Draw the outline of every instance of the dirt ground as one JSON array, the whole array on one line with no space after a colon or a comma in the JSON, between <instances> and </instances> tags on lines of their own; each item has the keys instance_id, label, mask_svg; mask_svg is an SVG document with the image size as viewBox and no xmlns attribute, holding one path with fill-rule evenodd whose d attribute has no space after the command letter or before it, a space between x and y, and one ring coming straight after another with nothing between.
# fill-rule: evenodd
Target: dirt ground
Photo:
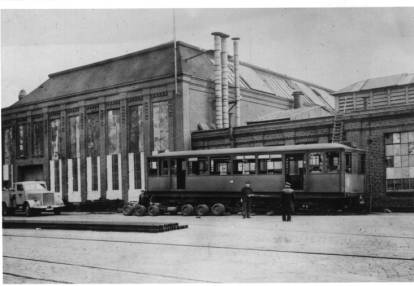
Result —
<instances>
[{"instance_id":1,"label":"dirt ground","mask_svg":"<svg viewBox=\"0 0 414 286\"><path fill-rule=\"evenodd\" d=\"M99 232L95 231L3 229L3 276L6 283L145 283L254 282L355 282L376 281L380 282L414 281L414 213L319 216L295 216L292 223L282 222L280 216L254 216L248 220L235 215L219 217L209 216L199 218L178 216L140 217L126 217L120 214L91 214L69 213L58 216L43 216L30 219L83 220L166 222L176 222L190 226L186 229L153 234L145 233Z\"/></svg>"}]
</instances>

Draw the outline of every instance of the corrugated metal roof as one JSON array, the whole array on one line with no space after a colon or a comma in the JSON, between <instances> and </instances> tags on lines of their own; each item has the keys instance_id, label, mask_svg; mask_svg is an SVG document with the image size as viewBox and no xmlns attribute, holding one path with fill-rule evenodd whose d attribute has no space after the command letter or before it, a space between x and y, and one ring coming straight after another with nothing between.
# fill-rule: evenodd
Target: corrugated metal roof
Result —
<instances>
[{"instance_id":1,"label":"corrugated metal roof","mask_svg":"<svg viewBox=\"0 0 414 286\"><path fill-rule=\"evenodd\" d=\"M387 87L414 84L414 73L409 74L405 73L403 74L399 74L388 76L373 78L357 82L350 85L334 93L335 94L340 94L344 93L357 92L361 91Z\"/></svg>"},{"instance_id":2,"label":"corrugated metal roof","mask_svg":"<svg viewBox=\"0 0 414 286\"><path fill-rule=\"evenodd\" d=\"M280 120L284 119L295 120L320 117L332 116L332 113L327 110L322 106L311 106L309 107L303 107L295 109L282 110L274 112L264 115L258 116L255 122L259 121Z\"/></svg>"}]
</instances>

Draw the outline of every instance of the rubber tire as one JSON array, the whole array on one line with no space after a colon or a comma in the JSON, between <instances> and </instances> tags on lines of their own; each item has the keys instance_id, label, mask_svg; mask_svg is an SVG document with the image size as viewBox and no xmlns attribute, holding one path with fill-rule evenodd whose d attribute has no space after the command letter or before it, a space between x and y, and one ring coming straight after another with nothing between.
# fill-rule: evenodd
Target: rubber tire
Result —
<instances>
[{"instance_id":1,"label":"rubber tire","mask_svg":"<svg viewBox=\"0 0 414 286\"><path fill-rule=\"evenodd\" d=\"M24 212L26 217L34 216L33 215L33 211L27 203L24 208Z\"/></svg>"},{"instance_id":2,"label":"rubber tire","mask_svg":"<svg viewBox=\"0 0 414 286\"><path fill-rule=\"evenodd\" d=\"M148 209L148 211L149 215L154 216L155 216L159 215L160 211L159 207L156 205L151 205Z\"/></svg>"},{"instance_id":3,"label":"rubber tire","mask_svg":"<svg viewBox=\"0 0 414 286\"><path fill-rule=\"evenodd\" d=\"M196 207L196 215L199 216L203 216L207 215L209 211L209 207L205 204L201 204Z\"/></svg>"},{"instance_id":4,"label":"rubber tire","mask_svg":"<svg viewBox=\"0 0 414 286\"><path fill-rule=\"evenodd\" d=\"M224 205L220 203L218 203L214 204L211 208L211 212L216 216L220 216L224 214L225 212L225 207Z\"/></svg>"},{"instance_id":5,"label":"rubber tire","mask_svg":"<svg viewBox=\"0 0 414 286\"><path fill-rule=\"evenodd\" d=\"M181 208L181 212L183 216L190 216L193 212L194 211L194 207L190 204L184 204Z\"/></svg>"},{"instance_id":6,"label":"rubber tire","mask_svg":"<svg viewBox=\"0 0 414 286\"><path fill-rule=\"evenodd\" d=\"M128 205L124 207L123 211L123 215L127 216L131 216L132 215L134 211L134 207L130 205Z\"/></svg>"},{"instance_id":7,"label":"rubber tire","mask_svg":"<svg viewBox=\"0 0 414 286\"><path fill-rule=\"evenodd\" d=\"M147 211L145 206L141 205L138 204L135 208L134 213L133 211L133 215L138 216L144 216L146 214L146 210Z\"/></svg>"}]
</instances>

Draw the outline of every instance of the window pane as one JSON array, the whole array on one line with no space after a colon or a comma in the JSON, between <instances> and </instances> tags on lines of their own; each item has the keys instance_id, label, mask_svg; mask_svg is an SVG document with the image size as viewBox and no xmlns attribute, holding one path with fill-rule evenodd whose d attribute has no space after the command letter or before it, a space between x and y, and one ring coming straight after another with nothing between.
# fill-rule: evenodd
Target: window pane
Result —
<instances>
[{"instance_id":1,"label":"window pane","mask_svg":"<svg viewBox=\"0 0 414 286\"><path fill-rule=\"evenodd\" d=\"M130 107L129 112L129 152L134 153L142 152L143 150L143 130L142 109L142 105L137 105L139 106L134 106Z\"/></svg>"},{"instance_id":2,"label":"window pane","mask_svg":"<svg viewBox=\"0 0 414 286\"><path fill-rule=\"evenodd\" d=\"M328 152L326 153L327 157L327 164L328 172L334 172L339 170L339 152Z\"/></svg>"},{"instance_id":3,"label":"window pane","mask_svg":"<svg viewBox=\"0 0 414 286\"><path fill-rule=\"evenodd\" d=\"M210 174L215 175L230 175L230 158L213 158L209 161L211 162L210 167Z\"/></svg>"},{"instance_id":4,"label":"window pane","mask_svg":"<svg viewBox=\"0 0 414 286\"><path fill-rule=\"evenodd\" d=\"M149 165L148 163L149 171L149 176L158 176L158 160L149 160Z\"/></svg>"},{"instance_id":5,"label":"window pane","mask_svg":"<svg viewBox=\"0 0 414 286\"><path fill-rule=\"evenodd\" d=\"M408 143L408 132L402 132L400 137L401 143Z\"/></svg>"},{"instance_id":6,"label":"window pane","mask_svg":"<svg viewBox=\"0 0 414 286\"><path fill-rule=\"evenodd\" d=\"M161 162L161 175L168 175L168 159L162 159Z\"/></svg>"},{"instance_id":7,"label":"window pane","mask_svg":"<svg viewBox=\"0 0 414 286\"><path fill-rule=\"evenodd\" d=\"M167 150L169 149L169 131L168 108L168 101L153 103L153 132L154 150L158 151Z\"/></svg>"},{"instance_id":8,"label":"window pane","mask_svg":"<svg viewBox=\"0 0 414 286\"><path fill-rule=\"evenodd\" d=\"M414 143L410 143L408 146L408 152L410 155L414 155Z\"/></svg>"},{"instance_id":9,"label":"window pane","mask_svg":"<svg viewBox=\"0 0 414 286\"><path fill-rule=\"evenodd\" d=\"M414 143L414 131L410 131L412 132L408 132L408 140L410 143Z\"/></svg>"},{"instance_id":10,"label":"window pane","mask_svg":"<svg viewBox=\"0 0 414 286\"><path fill-rule=\"evenodd\" d=\"M400 133L393 133L393 141L394 145L396 143L400 143L401 139L400 141Z\"/></svg>"},{"instance_id":11,"label":"window pane","mask_svg":"<svg viewBox=\"0 0 414 286\"><path fill-rule=\"evenodd\" d=\"M409 155L409 165L410 167L414 167L414 155Z\"/></svg>"},{"instance_id":12,"label":"window pane","mask_svg":"<svg viewBox=\"0 0 414 286\"><path fill-rule=\"evenodd\" d=\"M386 168L386 178L389 179L394 179L394 168Z\"/></svg>"},{"instance_id":13,"label":"window pane","mask_svg":"<svg viewBox=\"0 0 414 286\"><path fill-rule=\"evenodd\" d=\"M394 167L394 157L390 156L389 156L387 157L386 158L386 166L389 167Z\"/></svg>"},{"instance_id":14,"label":"window pane","mask_svg":"<svg viewBox=\"0 0 414 286\"><path fill-rule=\"evenodd\" d=\"M392 144L393 142L393 138L392 134L385 134L385 144Z\"/></svg>"},{"instance_id":15,"label":"window pane","mask_svg":"<svg viewBox=\"0 0 414 286\"><path fill-rule=\"evenodd\" d=\"M322 158L322 153L310 153L309 156L309 167L310 173L318 173L322 172L322 163L323 165Z\"/></svg>"},{"instance_id":16,"label":"window pane","mask_svg":"<svg viewBox=\"0 0 414 286\"><path fill-rule=\"evenodd\" d=\"M170 170L170 174L172 175L176 175L177 173L177 161L175 159L171 159L173 160L170 160L170 165L171 163Z\"/></svg>"},{"instance_id":17,"label":"window pane","mask_svg":"<svg viewBox=\"0 0 414 286\"><path fill-rule=\"evenodd\" d=\"M409 163L409 157L407 156L401 156L401 167L408 167Z\"/></svg>"},{"instance_id":18,"label":"window pane","mask_svg":"<svg viewBox=\"0 0 414 286\"><path fill-rule=\"evenodd\" d=\"M401 167L401 156L394 156L394 167Z\"/></svg>"},{"instance_id":19,"label":"window pane","mask_svg":"<svg viewBox=\"0 0 414 286\"><path fill-rule=\"evenodd\" d=\"M391 146L393 146L393 154L396 156L401 155L401 145L399 144L395 144Z\"/></svg>"},{"instance_id":20,"label":"window pane","mask_svg":"<svg viewBox=\"0 0 414 286\"><path fill-rule=\"evenodd\" d=\"M401 155L408 155L408 144L401 144L400 151Z\"/></svg>"},{"instance_id":21,"label":"window pane","mask_svg":"<svg viewBox=\"0 0 414 286\"><path fill-rule=\"evenodd\" d=\"M100 152L99 147L100 149L100 132L99 119L99 115L96 111L96 113L87 114L86 123L86 132L87 156L89 156L93 157L98 156Z\"/></svg>"},{"instance_id":22,"label":"window pane","mask_svg":"<svg viewBox=\"0 0 414 286\"><path fill-rule=\"evenodd\" d=\"M70 146L69 150L69 154L70 158L76 158L80 157L80 132L79 125L80 119L79 115L74 117L70 117L69 120Z\"/></svg>"},{"instance_id":23,"label":"window pane","mask_svg":"<svg viewBox=\"0 0 414 286\"><path fill-rule=\"evenodd\" d=\"M60 119L55 119L50 122L50 145L51 155L52 159L58 159L59 157L59 140L60 134L59 136L60 128Z\"/></svg>"},{"instance_id":24,"label":"window pane","mask_svg":"<svg viewBox=\"0 0 414 286\"><path fill-rule=\"evenodd\" d=\"M387 145L386 144L385 149L386 156L393 156L394 154L394 150L393 145Z\"/></svg>"},{"instance_id":25,"label":"window pane","mask_svg":"<svg viewBox=\"0 0 414 286\"><path fill-rule=\"evenodd\" d=\"M345 158L345 162L346 160L345 165L346 163L345 169L346 173L352 173L352 154L350 153L346 153Z\"/></svg>"},{"instance_id":26,"label":"window pane","mask_svg":"<svg viewBox=\"0 0 414 286\"><path fill-rule=\"evenodd\" d=\"M33 125L32 139L33 151L33 156L42 156L43 154L43 147L44 149L43 142L44 135L43 130L43 122L34 122Z\"/></svg>"}]
</instances>

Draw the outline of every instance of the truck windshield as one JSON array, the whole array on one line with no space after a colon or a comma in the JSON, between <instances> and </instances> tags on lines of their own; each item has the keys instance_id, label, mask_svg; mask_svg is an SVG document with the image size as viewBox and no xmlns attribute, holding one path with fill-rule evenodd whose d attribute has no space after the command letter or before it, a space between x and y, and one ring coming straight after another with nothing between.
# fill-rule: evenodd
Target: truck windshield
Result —
<instances>
[{"instance_id":1,"label":"truck windshield","mask_svg":"<svg viewBox=\"0 0 414 286\"><path fill-rule=\"evenodd\" d=\"M44 183L36 182L32 182L28 183L24 183L24 190L27 191L47 191L46 185Z\"/></svg>"}]
</instances>

